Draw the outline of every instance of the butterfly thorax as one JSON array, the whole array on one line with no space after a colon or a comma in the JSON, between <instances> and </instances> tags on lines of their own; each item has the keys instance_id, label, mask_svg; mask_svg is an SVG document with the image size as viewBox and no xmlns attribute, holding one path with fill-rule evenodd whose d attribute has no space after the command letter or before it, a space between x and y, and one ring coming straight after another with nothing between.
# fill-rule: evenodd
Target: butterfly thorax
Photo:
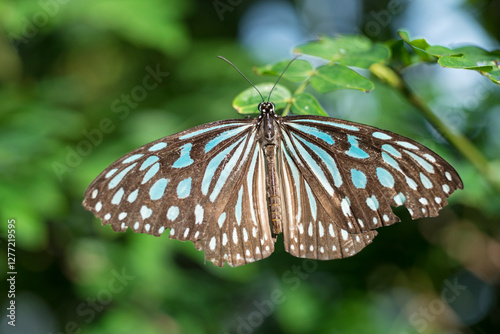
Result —
<instances>
[{"instance_id":1,"label":"butterfly thorax","mask_svg":"<svg viewBox=\"0 0 500 334\"><path fill-rule=\"evenodd\" d=\"M273 238L275 240L277 235L282 233L282 216L280 184L280 179L278 173L278 166L277 162L279 137L278 122L278 117L274 111L274 104L271 102L264 102L259 105L260 116L259 121L260 141L264 150L266 175L266 191L269 216Z\"/></svg>"},{"instance_id":2,"label":"butterfly thorax","mask_svg":"<svg viewBox=\"0 0 500 334\"><path fill-rule=\"evenodd\" d=\"M263 102L259 104L259 110L261 113L259 117L259 121L260 139L262 146L265 147L268 145L276 145L279 141L279 131L277 131L277 116L274 111L275 105L271 102Z\"/></svg>"}]
</instances>

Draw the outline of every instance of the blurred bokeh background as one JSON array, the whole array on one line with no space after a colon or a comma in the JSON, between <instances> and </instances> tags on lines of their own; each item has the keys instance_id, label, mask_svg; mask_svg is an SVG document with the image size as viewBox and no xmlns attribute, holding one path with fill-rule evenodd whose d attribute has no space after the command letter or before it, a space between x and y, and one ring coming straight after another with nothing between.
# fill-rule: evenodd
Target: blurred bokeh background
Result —
<instances>
[{"instance_id":1,"label":"blurred bokeh background","mask_svg":"<svg viewBox=\"0 0 500 334\"><path fill-rule=\"evenodd\" d=\"M297 259L285 253L280 240L272 257L240 268L215 268L190 243L131 233L114 233L80 205L87 185L109 164L131 150L156 139L208 121L239 117L231 107L232 98L249 86L232 68L215 57L221 54L235 63L255 84L275 80L254 75L251 67L291 58L293 48L322 34L363 34L378 42L397 37L397 29L405 28L415 37L425 37L430 43L453 47L472 44L491 50L500 48L499 0L346 0L264 1L242 0L0 0L0 225L1 333L482 333L500 333L500 193L405 100L379 81L372 92L340 91L319 97L329 115L392 130L420 141L446 158L463 178L465 189L454 193L438 218L411 221L407 210L396 210L403 222L380 230L373 244L352 258L326 262ZM419 65L405 69L404 78L446 124L465 134L487 159L492 176L500 179L500 88L475 72L445 69L437 65ZM16 327L8 325L7 226L9 218L16 221ZM144 82L148 75L156 80Z\"/></svg>"}]
</instances>

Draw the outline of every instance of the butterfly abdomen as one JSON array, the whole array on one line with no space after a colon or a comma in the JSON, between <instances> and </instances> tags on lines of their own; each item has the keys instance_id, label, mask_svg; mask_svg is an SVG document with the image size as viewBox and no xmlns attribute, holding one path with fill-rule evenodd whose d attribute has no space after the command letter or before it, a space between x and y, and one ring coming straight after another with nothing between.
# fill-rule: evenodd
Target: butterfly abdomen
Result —
<instances>
[{"instance_id":1,"label":"butterfly abdomen","mask_svg":"<svg viewBox=\"0 0 500 334\"><path fill-rule=\"evenodd\" d=\"M282 216L281 199L279 179L277 172L277 162L276 158L277 154L277 147L273 144L265 146L264 151L266 159L266 179L268 210L271 223L272 232L274 239L278 234L282 233Z\"/></svg>"}]
</instances>

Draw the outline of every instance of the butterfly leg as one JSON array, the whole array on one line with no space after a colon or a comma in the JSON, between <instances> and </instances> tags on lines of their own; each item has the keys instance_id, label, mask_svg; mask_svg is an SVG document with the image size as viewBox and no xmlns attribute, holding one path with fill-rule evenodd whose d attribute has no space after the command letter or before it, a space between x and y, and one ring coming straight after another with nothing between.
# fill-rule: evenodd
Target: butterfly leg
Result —
<instances>
[{"instance_id":1,"label":"butterfly leg","mask_svg":"<svg viewBox=\"0 0 500 334\"><path fill-rule=\"evenodd\" d=\"M277 148L275 145L270 144L265 146L266 168L266 186L268 209L270 217L273 240L276 240L276 236L282 232L282 214L281 203L279 178L277 174L277 160L276 162Z\"/></svg>"}]
</instances>

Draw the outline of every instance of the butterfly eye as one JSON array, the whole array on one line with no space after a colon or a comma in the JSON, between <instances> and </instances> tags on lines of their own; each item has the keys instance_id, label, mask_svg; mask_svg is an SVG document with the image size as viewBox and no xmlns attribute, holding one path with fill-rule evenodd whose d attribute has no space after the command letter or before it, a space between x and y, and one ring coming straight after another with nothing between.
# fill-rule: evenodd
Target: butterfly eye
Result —
<instances>
[{"instance_id":1,"label":"butterfly eye","mask_svg":"<svg viewBox=\"0 0 500 334\"><path fill-rule=\"evenodd\" d=\"M275 106L273 102L263 102L261 103L260 103L258 108L261 113L269 113L273 114L274 112Z\"/></svg>"}]
</instances>

